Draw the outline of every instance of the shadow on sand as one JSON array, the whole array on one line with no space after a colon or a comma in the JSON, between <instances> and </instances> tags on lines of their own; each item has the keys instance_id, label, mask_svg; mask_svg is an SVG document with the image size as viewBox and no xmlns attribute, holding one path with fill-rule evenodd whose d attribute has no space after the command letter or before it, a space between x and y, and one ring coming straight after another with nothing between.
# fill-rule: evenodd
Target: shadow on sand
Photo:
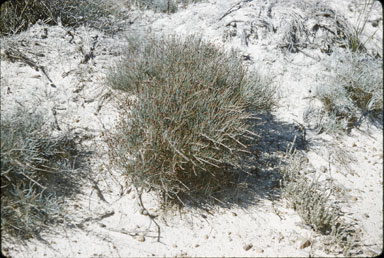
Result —
<instances>
[{"instance_id":1,"label":"shadow on sand","mask_svg":"<svg viewBox=\"0 0 384 258\"><path fill-rule=\"evenodd\" d=\"M213 208L217 205L224 208L229 208L235 206L239 206L243 208L257 204L262 199L266 199L273 200L280 197L281 191L280 186L281 172L280 174L281 161L288 148L292 148L298 150L306 150L308 143L305 137L305 130L301 125L279 121L270 113L258 114L259 119L255 121L253 132L260 136L256 143L252 143L250 151L252 154L243 158L244 167L243 171L235 171L238 175L238 184L226 188L213 196L214 202L206 199L211 199L203 196L189 204L194 207L199 208Z\"/></svg>"}]
</instances>

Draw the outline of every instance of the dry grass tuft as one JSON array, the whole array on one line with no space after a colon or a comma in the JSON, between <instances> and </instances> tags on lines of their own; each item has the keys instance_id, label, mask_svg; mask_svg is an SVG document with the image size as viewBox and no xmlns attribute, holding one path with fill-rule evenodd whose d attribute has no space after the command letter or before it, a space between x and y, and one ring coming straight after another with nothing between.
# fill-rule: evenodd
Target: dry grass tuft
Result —
<instances>
[{"instance_id":1,"label":"dry grass tuft","mask_svg":"<svg viewBox=\"0 0 384 258\"><path fill-rule=\"evenodd\" d=\"M323 107L315 109L312 107L307 111L306 118L307 122L316 119L321 131L328 132L333 132L348 131L353 128L359 126L364 118L372 120L382 117L383 107L383 62L381 58L373 57L360 52L353 52L349 50L344 51L335 49L331 55L327 58L325 65L332 74L318 84L316 88L315 98L321 101Z\"/></svg>"},{"instance_id":2,"label":"dry grass tuft","mask_svg":"<svg viewBox=\"0 0 384 258\"><path fill-rule=\"evenodd\" d=\"M121 29L117 21L120 16L120 18L124 15L112 6L101 0L13 0L2 4L1 8L0 31L0 35L12 35L28 29L29 26L34 24L39 21L49 24L57 24L61 22L63 26L76 27L83 25L87 25L108 33L112 33Z\"/></svg>"},{"instance_id":3,"label":"dry grass tuft","mask_svg":"<svg viewBox=\"0 0 384 258\"><path fill-rule=\"evenodd\" d=\"M183 197L201 195L206 198L226 187L236 185L242 167L241 160L243 155L248 155L248 143L253 142L258 137L249 130L254 117L248 111L258 111L271 109L274 104L273 91L262 77L256 73L251 74L244 68L235 52L227 53L220 51L212 44L194 36L183 39L173 36L161 38L150 37L139 40L131 40L124 59L109 76L109 84L115 89L122 90L137 98L126 98L122 104L123 112L116 132L109 140L111 160L137 187L157 190L165 204L169 199L182 201Z\"/></svg>"},{"instance_id":4,"label":"dry grass tuft","mask_svg":"<svg viewBox=\"0 0 384 258\"><path fill-rule=\"evenodd\" d=\"M67 135L55 137L50 135L43 129L44 125L42 116L38 114L29 115L25 112L20 111L6 118L2 117L1 128L1 231L18 239L27 239L37 234L49 224L64 216L61 203L62 197L67 196L76 191L75 176L76 159L78 152L75 141ZM64 189L64 185L69 187Z\"/></svg>"},{"instance_id":5,"label":"dry grass tuft","mask_svg":"<svg viewBox=\"0 0 384 258\"><path fill-rule=\"evenodd\" d=\"M302 154L291 149L287 151L281 167L282 175L282 189L283 197L287 199L293 209L299 214L303 221L315 231L325 236L326 249L340 249L345 256L349 256L359 251L360 237L353 225L345 222L341 219L342 213L341 209L335 204L334 199L336 188L331 182L321 182L312 175L311 177L306 169L308 160Z\"/></svg>"},{"instance_id":6,"label":"dry grass tuft","mask_svg":"<svg viewBox=\"0 0 384 258\"><path fill-rule=\"evenodd\" d=\"M315 178L310 178L305 172L305 163L306 159L295 152L287 152L285 160L286 165L282 168L282 177L283 195L290 203L294 210L296 210L306 224L310 225L314 230L323 234L330 234L332 227L337 221L340 213L337 206L331 205L329 198L332 192L331 187L326 188Z\"/></svg>"}]
</instances>

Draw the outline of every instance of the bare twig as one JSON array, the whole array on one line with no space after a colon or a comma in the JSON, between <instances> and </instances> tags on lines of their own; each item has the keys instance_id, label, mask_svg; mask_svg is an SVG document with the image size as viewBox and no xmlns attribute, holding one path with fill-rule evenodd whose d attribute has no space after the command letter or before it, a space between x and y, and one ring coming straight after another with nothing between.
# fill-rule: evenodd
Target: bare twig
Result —
<instances>
[{"instance_id":1,"label":"bare twig","mask_svg":"<svg viewBox=\"0 0 384 258\"><path fill-rule=\"evenodd\" d=\"M138 197L139 203L141 207L144 211L146 211L147 216L152 220L150 221L153 221L157 227L158 231L158 234L157 241L160 242L160 227L154 218L154 216L150 214L146 208L144 206L142 199L142 190L140 191L138 190L136 186L135 186L137 194L138 192Z\"/></svg>"},{"instance_id":2,"label":"bare twig","mask_svg":"<svg viewBox=\"0 0 384 258\"><path fill-rule=\"evenodd\" d=\"M90 178L89 178L90 180L93 184L93 188L95 189L98 196L102 201L108 204L110 203L105 199L103 194L102 193L102 192L98 186L97 182L94 179Z\"/></svg>"},{"instance_id":3,"label":"bare twig","mask_svg":"<svg viewBox=\"0 0 384 258\"><path fill-rule=\"evenodd\" d=\"M243 0L233 5L225 14L220 17L218 21L222 20L223 18L232 13L238 10L242 7L243 3L245 3L253 1L254 0Z\"/></svg>"},{"instance_id":4,"label":"bare twig","mask_svg":"<svg viewBox=\"0 0 384 258\"><path fill-rule=\"evenodd\" d=\"M34 61L16 49L9 49L5 51L6 56L13 62L16 61L22 61L24 62L33 68L37 70L39 70L40 69L49 81L50 82L52 87L56 87L52 80L51 79L48 75L46 71L44 66L39 65Z\"/></svg>"}]
</instances>

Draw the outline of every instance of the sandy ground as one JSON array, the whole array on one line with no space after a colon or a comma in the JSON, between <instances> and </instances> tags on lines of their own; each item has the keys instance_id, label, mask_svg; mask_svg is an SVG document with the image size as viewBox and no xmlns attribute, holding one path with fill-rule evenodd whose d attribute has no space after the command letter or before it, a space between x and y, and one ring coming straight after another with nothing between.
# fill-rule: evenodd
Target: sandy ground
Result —
<instances>
[{"instance_id":1,"label":"sandy ground","mask_svg":"<svg viewBox=\"0 0 384 258\"><path fill-rule=\"evenodd\" d=\"M67 212L78 220L70 226L64 222L41 235L42 239L32 239L24 245L15 245L3 239L2 250L11 257L205 257L272 257L343 256L336 247L327 247L324 237L305 225L297 213L280 196L272 173L276 167L268 163L272 156L281 158L294 137L301 135L300 125L304 124L303 115L310 102L313 87L324 71L322 61L328 56L319 50L335 42L317 37L313 44L294 53L287 51L284 37L288 22L295 17L305 17L316 4L327 6L350 22L356 24L357 12L361 5L354 1L266 1L213 0L195 4L172 15L154 13L150 11L135 13L137 19L125 32L112 36L84 27L75 30L60 26L34 25L27 31L1 41L1 114L6 115L18 106L44 112L53 129L69 130L81 139L83 147L93 151L89 161L95 183L85 183L81 194L67 201ZM118 116L119 106L114 97L120 94L107 88L104 81L109 68L117 61L124 46L124 33L148 33L148 31L163 34L198 34L226 49L233 47L240 49L250 69L257 69L273 77L273 83L278 86L279 106L266 121L264 138L260 146L261 155L259 176L252 186L257 191L249 196L241 195L231 207L211 206L204 210L191 207L172 210L165 214L159 210L155 197L150 192L143 195L144 203L160 227L161 239L157 241L158 227L140 208L135 190L123 187L124 179L109 164L103 130L113 128ZM336 137L307 130L305 155L308 159L308 165L315 173L329 179L343 190L337 203L344 212L343 220L354 223L361 233L360 248L355 252L357 256L376 256L383 250L383 137L382 128L366 124L347 135ZM369 49L379 48L382 54L383 19L381 5L377 2L366 28L366 36L377 30ZM11 50L13 56L24 55L45 68L45 74L20 59L10 60L4 53ZM93 58L84 60L94 45ZM306 23L317 22L313 16L309 16ZM48 37L42 37L46 28Z\"/></svg>"}]
</instances>

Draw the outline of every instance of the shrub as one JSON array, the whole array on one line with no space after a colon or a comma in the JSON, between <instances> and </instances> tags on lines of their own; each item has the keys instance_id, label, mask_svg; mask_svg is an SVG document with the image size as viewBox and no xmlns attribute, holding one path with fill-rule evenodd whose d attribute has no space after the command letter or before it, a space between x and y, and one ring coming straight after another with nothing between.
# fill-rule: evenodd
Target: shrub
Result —
<instances>
[{"instance_id":1,"label":"shrub","mask_svg":"<svg viewBox=\"0 0 384 258\"><path fill-rule=\"evenodd\" d=\"M336 223L339 217L340 212L338 207L330 204L330 197L332 190L329 185L321 186L320 182L316 179L310 179L305 172L305 159L297 153L293 152L286 155L286 164L282 170L282 177L283 195L290 203L293 209L298 213L305 223L311 226L314 230L323 234L329 234Z\"/></svg>"},{"instance_id":2,"label":"shrub","mask_svg":"<svg viewBox=\"0 0 384 258\"><path fill-rule=\"evenodd\" d=\"M335 49L326 63L326 68L334 73L325 79L327 80L319 82L316 88L315 98L321 101L322 105L321 114L317 119L321 120L320 126L327 131L331 131L348 130L359 125L363 117L373 118L379 116L383 111L383 62L381 58L375 58L361 52L343 51ZM310 119L309 115L306 119Z\"/></svg>"},{"instance_id":3,"label":"shrub","mask_svg":"<svg viewBox=\"0 0 384 258\"><path fill-rule=\"evenodd\" d=\"M52 137L43 128L44 124L42 116L38 114L29 115L19 110L15 115L6 118L2 116L1 129L1 231L17 238L25 239L31 237L61 216L60 196L67 195L76 189L60 191L62 185L70 183L73 176L74 161L77 154L76 145L73 140L65 136Z\"/></svg>"},{"instance_id":4,"label":"shrub","mask_svg":"<svg viewBox=\"0 0 384 258\"><path fill-rule=\"evenodd\" d=\"M192 196L200 194L208 196L226 186L235 184L237 175L234 171L241 168L241 157L248 152L246 142L255 139L255 135L250 131L252 126L250 122L253 116L245 110L259 111L271 109L273 105L273 91L257 72L249 75L234 51L228 54L218 50L214 45L193 36L183 39L173 36L160 38L150 37L139 40L130 40L124 59L111 73L108 80L112 88L121 90L134 95L136 98L125 98L123 102L123 112L115 133L109 140L112 160L136 186L155 189L162 193L163 201L178 199L183 196Z\"/></svg>"},{"instance_id":5,"label":"shrub","mask_svg":"<svg viewBox=\"0 0 384 258\"><path fill-rule=\"evenodd\" d=\"M284 159L281 164L281 168L282 178L281 182L282 190L282 196L287 199L291 206L299 215L306 224L310 226L313 230L326 236L325 240L325 244L329 244L334 247L337 246L341 248L344 255L349 256L359 251L358 247L361 240L359 235L356 231L354 223L348 223L341 219L342 211L332 200L333 196L337 188L332 182L326 181L321 182L315 177L311 177L306 169L308 160L300 152L292 151L292 147L286 154Z\"/></svg>"},{"instance_id":6,"label":"shrub","mask_svg":"<svg viewBox=\"0 0 384 258\"><path fill-rule=\"evenodd\" d=\"M5 35L14 34L27 29L31 24L35 24L39 19L49 24L57 24L60 18L63 26L75 27L86 24L92 27L108 32L118 29L113 27L113 19L111 19L111 15L120 15L118 12L101 0L14 0L4 3L1 7L0 35Z\"/></svg>"},{"instance_id":7,"label":"shrub","mask_svg":"<svg viewBox=\"0 0 384 258\"><path fill-rule=\"evenodd\" d=\"M1 5L0 31L1 35L4 35L16 33L26 29L29 25L37 22L37 20L41 19L43 20L48 18L49 16L47 7L44 5L42 1L14 0L16 1L7 1Z\"/></svg>"}]
</instances>

